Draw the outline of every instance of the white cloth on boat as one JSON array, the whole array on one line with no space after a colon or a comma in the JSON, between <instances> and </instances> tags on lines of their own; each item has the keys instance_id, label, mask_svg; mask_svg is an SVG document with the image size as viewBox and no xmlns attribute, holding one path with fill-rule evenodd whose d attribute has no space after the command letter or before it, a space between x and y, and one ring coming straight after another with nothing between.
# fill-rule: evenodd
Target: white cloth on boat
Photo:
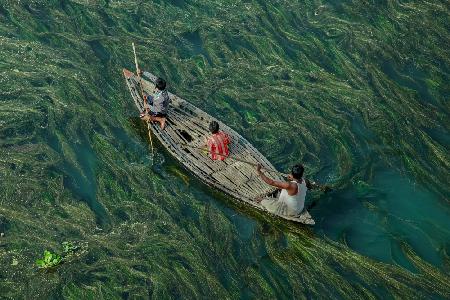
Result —
<instances>
[{"instance_id":1,"label":"white cloth on boat","mask_svg":"<svg viewBox=\"0 0 450 300\"><path fill-rule=\"evenodd\" d=\"M303 179L301 183L295 181L291 181L297 184L298 190L296 195L289 195L287 190L283 189L280 194L278 198L266 198L261 201L261 204L269 211L276 214L286 216L296 216L300 215L303 210L304 206L307 189L306 185L306 181Z\"/></svg>"}]
</instances>

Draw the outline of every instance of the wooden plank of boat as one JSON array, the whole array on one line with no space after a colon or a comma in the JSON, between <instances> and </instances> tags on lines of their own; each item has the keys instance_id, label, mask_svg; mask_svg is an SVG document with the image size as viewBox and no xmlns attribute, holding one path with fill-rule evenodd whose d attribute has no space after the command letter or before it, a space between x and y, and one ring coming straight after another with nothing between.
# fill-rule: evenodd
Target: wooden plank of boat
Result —
<instances>
[{"instance_id":1,"label":"wooden plank of boat","mask_svg":"<svg viewBox=\"0 0 450 300\"><path fill-rule=\"evenodd\" d=\"M306 209L298 216L292 217L275 214L269 211L256 200L263 198L272 198L277 189L268 185L257 175L254 167L241 161L246 161L261 165L268 170L275 170L269 161L243 137L226 125L178 96L168 93L171 101L166 122L166 128L162 131L158 123L152 123L151 127L154 134L173 156L178 160L190 171L207 184L220 190L236 199L272 215L295 222L311 225L316 224ZM195 148L200 148L204 146L206 138L210 135L208 127L212 120L218 121L221 129L229 135L232 142L230 146L230 158L223 161L211 160L205 153ZM123 72L132 97L139 112L143 112L144 105L140 92L138 77L133 73L124 68ZM146 93L151 94L157 77L146 72L146 76L150 80L141 79L143 89ZM284 180L276 173L270 176L276 180Z\"/></svg>"}]
</instances>

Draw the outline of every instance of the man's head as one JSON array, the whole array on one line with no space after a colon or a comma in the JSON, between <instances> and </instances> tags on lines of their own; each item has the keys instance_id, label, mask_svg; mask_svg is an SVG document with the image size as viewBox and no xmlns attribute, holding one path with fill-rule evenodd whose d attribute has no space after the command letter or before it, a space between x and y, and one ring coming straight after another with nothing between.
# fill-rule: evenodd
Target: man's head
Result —
<instances>
[{"instance_id":1,"label":"man's head","mask_svg":"<svg viewBox=\"0 0 450 300\"><path fill-rule=\"evenodd\" d=\"M218 122L214 121L211 121L210 125L209 123L209 129L212 134L214 134L218 132L219 130L219 126Z\"/></svg>"},{"instance_id":2,"label":"man's head","mask_svg":"<svg viewBox=\"0 0 450 300\"><path fill-rule=\"evenodd\" d=\"M294 179L299 180L301 180L303 176L304 170L304 166L301 164L296 164L298 165L294 165L291 170L291 175Z\"/></svg>"},{"instance_id":3,"label":"man's head","mask_svg":"<svg viewBox=\"0 0 450 300\"><path fill-rule=\"evenodd\" d=\"M161 78L157 78L156 82L155 83L156 88L162 91L163 90L166 88L166 84L165 80Z\"/></svg>"}]
</instances>

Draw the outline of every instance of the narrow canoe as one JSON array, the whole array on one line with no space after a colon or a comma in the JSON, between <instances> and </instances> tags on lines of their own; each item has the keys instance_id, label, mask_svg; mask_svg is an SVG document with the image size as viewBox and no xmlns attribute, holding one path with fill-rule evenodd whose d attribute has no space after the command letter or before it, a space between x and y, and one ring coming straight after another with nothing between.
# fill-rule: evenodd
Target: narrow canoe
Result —
<instances>
[{"instance_id":1,"label":"narrow canoe","mask_svg":"<svg viewBox=\"0 0 450 300\"><path fill-rule=\"evenodd\" d=\"M275 170L271 163L243 137L226 125L178 96L168 93L171 100L165 129L161 130L159 123L150 124L153 133L167 150L190 171L207 184L222 191L237 200L277 217L303 224L314 225L315 223L308 211L304 210L299 216L293 217L284 216L269 212L257 201L267 197L276 197L277 189L268 185L257 176L255 167L247 162L255 164L261 164L266 170ZM220 129L228 134L231 140L230 149L230 157L223 161L209 159L208 155L197 148L205 148L205 140L209 135L209 124L213 119L220 124ZM144 109L144 104L140 93L139 78L133 73L124 68L123 72L126 82L136 106L141 113ZM145 71L148 81L141 77L142 87L145 92L152 94L157 77ZM283 180L279 174L273 172L269 175L276 180Z\"/></svg>"}]
</instances>

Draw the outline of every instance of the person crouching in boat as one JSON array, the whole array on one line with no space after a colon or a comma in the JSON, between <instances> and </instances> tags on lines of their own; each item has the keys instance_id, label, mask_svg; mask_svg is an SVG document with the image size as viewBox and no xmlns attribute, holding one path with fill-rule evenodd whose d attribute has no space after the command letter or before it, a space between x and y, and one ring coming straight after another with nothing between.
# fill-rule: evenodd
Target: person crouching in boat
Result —
<instances>
[{"instance_id":1,"label":"person crouching in boat","mask_svg":"<svg viewBox=\"0 0 450 300\"><path fill-rule=\"evenodd\" d=\"M284 182L280 181L276 181L269 178L261 171L261 165L257 165L257 172L263 181L270 185L281 189L281 191L278 198L272 199L262 199L260 202L267 210L275 214L294 217L299 215L303 211L304 207L306 193L308 189L306 180L303 177L304 169L303 165L299 164L292 167L291 173L288 177L288 181Z\"/></svg>"},{"instance_id":2,"label":"person crouching in boat","mask_svg":"<svg viewBox=\"0 0 450 300\"><path fill-rule=\"evenodd\" d=\"M207 138L206 144L207 144L209 154L211 159L215 160L219 160L223 161L229 155L229 151L228 146L230 144L230 140L229 135L219 130L219 125L217 121L212 121L209 126L209 129L211 133L211 136Z\"/></svg>"},{"instance_id":3,"label":"person crouching in boat","mask_svg":"<svg viewBox=\"0 0 450 300\"><path fill-rule=\"evenodd\" d=\"M146 109L141 115L141 119L142 119L148 122L152 122L156 121L160 123L161 129L165 128L166 119L170 100L168 93L166 89L166 83L162 78L158 78L155 83L155 87L153 95L144 94L144 106L149 106L150 110Z\"/></svg>"}]
</instances>

